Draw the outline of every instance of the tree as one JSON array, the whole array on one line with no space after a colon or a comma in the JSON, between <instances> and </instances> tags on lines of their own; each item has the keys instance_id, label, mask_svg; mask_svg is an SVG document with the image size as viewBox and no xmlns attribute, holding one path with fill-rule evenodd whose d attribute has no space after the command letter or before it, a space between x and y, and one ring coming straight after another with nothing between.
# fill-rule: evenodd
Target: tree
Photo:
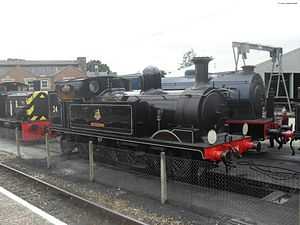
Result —
<instances>
[{"instance_id":1,"label":"tree","mask_svg":"<svg viewBox=\"0 0 300 225\"><path fill-rule=\"evenodd\" d=\"M167 74L164 70L160 70L161 77L165 77L166 73Z\"/></svg>"},{"instance_id":2,"label":"tree","mask_svg":"<svg viewBox=\"0 0 300 225\"><path fill-rule=\"evenodd\" d=\"M182 60L183 61L179 64L179 68L177 69L182 69L190 66L193 65L192 59L196 56L196 54L194 50L192 49L189 50L185 53L184 54Z\"/></svg>"},{"instance_id":3,"label":"tree","mask_svg":"<svg viewBox=\"0 0 300 225\"><path fill-rule=\"evenodd\" d=\"M110 73L111 71L108 65L107 64L103 64L100 60L90 60L87 64L87 71L92 72L106 72Z\"/></svg>"}]
</instances>

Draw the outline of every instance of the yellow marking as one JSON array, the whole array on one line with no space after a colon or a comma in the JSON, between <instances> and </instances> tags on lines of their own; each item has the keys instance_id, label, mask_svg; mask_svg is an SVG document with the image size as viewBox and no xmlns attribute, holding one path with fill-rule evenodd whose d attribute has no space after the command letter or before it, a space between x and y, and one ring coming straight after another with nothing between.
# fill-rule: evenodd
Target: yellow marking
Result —
<instances>
[{"instance_id":1,"label":"yellow marking","mask_svg":"<svg viewBox=\"0 0 300 225\"><path fill-rule=\"evenodd\" d=\"M39 91L34 91L31 96L26 99L26 104L31 104L36 97L41 93L43 93L38 97L42 99L45 98L46 98L47 94L47 92Z\"/></svg>"},{"instance_id":2,"label":"yellow marking","mask_svg":"<svg viewBox=\"0 0 300 225\"><path fill-rule=\"evenodd\" d=\"M32 103L33 99L33 93L31 96L26 99L26 104L28 104L28 105Z\"/></svg>"},{"instance_id":3,"label":"yellow marking","mask_svg":"<svg viewBox=\"0 0 300 225\"><path fill-rule=\"evenodd\" d=\"M32 114L34 110L34 105L33 105L28 109L26 111L26 115L28 116L32 115Z\"/></svg>"},{"instance_id":4,"label":"yellow marking","mask_svg":"<svg viewBox=\"0 0 300 225\"><path fill-rule=\"evenodd\" d=\"M38 117L39 116L33 116L31 119L31 121L35 121Z\"/></svg>"},{"instance_id":5,"label":"yellow marking","mask_svg":"<svg viewBox=\"0 0 300 225\"><path fill-rule=\"evenodd\" d=\"M26 99L26 103L29 104L31 104L36 97L38 95L39 91L35 91L35 93L34 91L30 97Z\"/></svg>"},{"instance_id":6,"label":"yellow marking","mask_svg":"<svg viewBox=\"0 0 300 225\"><path fill-rule=\"evenodd\" d=\"M41 116L39 120L46 120L48 119L44 116Z\"/></svg>"},{"instance_id":7,"label":"yellow marking","mask_svg":"<svg viewBox=\"0 0 300 225\"><path fill-rule=\"evenodd\" d=\"M26 99L26 104L30 106L30 108L26 110L26 115L30 117L31 115L31 119L30 120L34 121L38 119L40 117L38 116L33 116L33 114L35 110L35 105L34 101L39 94L39 96L40 99L45 99L47 96L47 92L41 91L36 91L32 93L31 96ZM41 116L39 120L46 120L48 119L44 116Z\"/></svg>"}]
</instances>

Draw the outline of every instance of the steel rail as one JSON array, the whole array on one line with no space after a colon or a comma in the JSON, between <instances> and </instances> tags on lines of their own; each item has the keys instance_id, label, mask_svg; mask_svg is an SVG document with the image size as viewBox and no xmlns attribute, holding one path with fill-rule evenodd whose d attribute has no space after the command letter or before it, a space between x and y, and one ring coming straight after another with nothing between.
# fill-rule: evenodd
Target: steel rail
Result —
<instances>
[{"instance_id":1,"label":"steel rail","mask_svg":"<svg viewBox=\"0 0 300 225\"><path fill-rule=\"evenodd\" d=\"M40 184L59 193L76 201L84 204L89 206L94 209L99 211L105 218L110 220L116 224L125 225L149 225L145 223L110 209L97 203L93 202L68 191L40 179L32 176L12 167L7 165L0 162L0 167L1 167L11 172L24 177Z\"/></svg>"}]
</instances>

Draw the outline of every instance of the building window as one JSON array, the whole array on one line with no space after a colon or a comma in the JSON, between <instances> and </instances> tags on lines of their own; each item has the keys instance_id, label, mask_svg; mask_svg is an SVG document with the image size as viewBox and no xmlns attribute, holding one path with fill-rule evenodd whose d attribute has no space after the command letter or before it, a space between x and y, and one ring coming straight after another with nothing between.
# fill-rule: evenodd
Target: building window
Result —
<instances>
[{"instance_id":1,"label":"building window","mask_svg":"<svg viewBox=\"0 0 300 225\"><path fill-rule=\"evenodd\" d=\"M47 89L48 87L48 80L42 80L41 83L41 88L43 89Z\"/></svg>"},{"instance_id":2,"label":"building window","mask_svg":"<svg viewBox=\"0 0 300 225\"><path fill-rule=\"evenodd\" d=\"M34 85L33 80L29 80L26 82L29 88L29 90L33 90L34 89Z\"/></svg>"}]
</instances>

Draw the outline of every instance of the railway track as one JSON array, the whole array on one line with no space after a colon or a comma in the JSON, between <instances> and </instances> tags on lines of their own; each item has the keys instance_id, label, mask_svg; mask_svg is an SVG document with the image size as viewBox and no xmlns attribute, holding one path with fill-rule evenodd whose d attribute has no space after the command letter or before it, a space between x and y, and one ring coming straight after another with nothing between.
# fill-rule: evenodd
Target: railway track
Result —
<instances>
[{"instance_id":1,"label":"railway track","mask_svg":"<svg viewBox=\"0 0 300 225\"><path fill-rule=\"evenodd\" d=\"M0 185L18 196L58 218L70 224L101 224L110 225L114 224L139 225L146 225L146 223L141 222L112 210L65 190L44 181L38 178L34 177L0 162ZM76 218L80 216L80 219Z\"/></svg>"}]
</instances>

